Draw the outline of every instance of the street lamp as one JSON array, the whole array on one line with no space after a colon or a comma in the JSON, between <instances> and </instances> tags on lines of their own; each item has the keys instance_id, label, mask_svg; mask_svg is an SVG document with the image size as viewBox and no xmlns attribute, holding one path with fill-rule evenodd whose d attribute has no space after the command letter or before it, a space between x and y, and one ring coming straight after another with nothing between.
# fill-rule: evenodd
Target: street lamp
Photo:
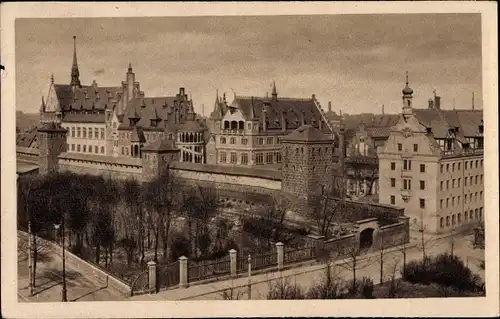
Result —
<instances>
[{"instance_id":1,"label":"street lamp","mask_svg":"<svg viewBox=\"0 0 500 319\"><path fill-rule=\"evenodd\" d=\"M62 235L62 274L63 278L62 289L62 302L67 302L67 295L66 282L65 261L65 246L64 225L64 219L61 224L54 224L54 227L56 231L61 227Z\"/></svg>"}]
</instances>

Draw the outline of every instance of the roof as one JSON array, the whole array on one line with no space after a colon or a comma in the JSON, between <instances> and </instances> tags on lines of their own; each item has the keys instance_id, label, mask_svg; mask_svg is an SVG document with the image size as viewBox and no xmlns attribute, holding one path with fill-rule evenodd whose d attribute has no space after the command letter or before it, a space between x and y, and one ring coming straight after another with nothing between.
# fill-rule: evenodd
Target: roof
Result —
<instances>
[{"instance_id":1,"label":"roof","mask_svg":"<svg viewBox=\"0 0 500 319\"><path fill-rule=\"evenodd\" d=\"M319 127L319 121L323 121L322 130L326 132L330 132L328 125L324 122L323 117L314 99L311 98L307 99L289 98L277 97L276 99L259 97L249 97L237 96L230 106L240 110L244 117L248 120L257 119L262 120L263 116L263 110L266 109L266 129L272 130L275 129L281 129L282 123L282 114L286 122L286 129L297 129L302 125L302 116L305 124L309 124L315 127ZM262 125L261 121L258 125Z\"/></svg>"},{"instance_id":2,"label":"roof","mask_svg":"<svg viewBox=\"0 0 500 319\"><path fill-rule=\"evenodd\" d=\"M76 112L68 112L64 113L63 120L63 122L82 123L105 123L105 114L99 111L98 113L96 112L90 112L86 114L82 112L78 111Z\"/></svg>"},{"instance_id":3,"label":"roof","mask_svg":"<svg viewBox=\"0 0 500 319\"><path fill-rule=\"evenodd\" d=\"M433 108L426 109L414 109L414 113L421 124L428 128L430 128L434 138L443 139L447 137L450 129L458 128L458 132L456 134L457 139L462 142L467 136L471 137L477 134L479 125L483 119L483 114L482 110L445 110Z\"/></svg>"},{"instance_id":4,"label":"roof","mask_svg":"<svg viewBox=\"0 0 500 319\"><path fill-rule=\"evenodd\" d=\"M321 131L315 128L310 125L303 125L288 135L282 140L292 141L313 142L324 141L328 141L333 142L333 139L327 136Z\"/></svg>"},{"instance_id":5,"label":"roof","mask_svg":"<svg viewBox=\"0 0 500 319\"><path fill-rule=\"evenodd\" d=\"M76 89L74 93L72 88L70 85L54 84L54 88L56 92L62 111L77 110L104 110L107 108L111 109L116 105L120 98L118 94L122 92L122 87L100 87L96 85L84 86Z\"/></svg>"},{"instance_id":6,"label":"roof","mask_svg":"<svg viewBox=\"0 0 500 319\"><path fill-rule=\"evenodd\" d=\"M169 140L165 138L161 138L163 139L158 139L153 142L146 145L142 148L142 151L160 151L158 152L165 151L177 151L178 149L174 147L174 142L173 140Z\"/></svg>"},{"instance_id":7,"label":"roof","mask_svg":"<svg viewBox=\"0 0 500 319\"><path fill-rule=\"evenodd\" d=\"M135 127L132 132L131 138L131 142L135 142L144 143L146 140L143 131L141 127Z\"/></svg>"},{"instance_id":8,"label":"roof","mask_svg":"<svg viewBox=\"0 0 500 319\"><path fill-rule=\"evenodd\" d=\"M68 131L59 125L61 124L57 124L53 122L48 122L50 123L45 123L42 127L38 128L38 131L47 132L66 132Z\"/></svg>"},{"instance_id":9,"label":"roof","mask_svg":"<svg viewBox=\"0 0 500 319\"><path fill-rule=\"evenodd\" d=\"M23 162L18 160L17 162L16 160L16 173L19 174L25 174L39 169L39 166L34 164L28 163Z\"/></svg>"},{"instance_id":10,"label":"roof","mask_svg":"<svg viewBox=\"0 0 500 319\"><path fill-rule=\"evenodd\" d=\"M214 109L211 113L209 117L209 118L213 120L222 119L228 108L227 104L225 101L221 100L217 93L216 98L214 104Z\"/></svg>"},{"instance_id":11,"label":"roof","mask_svg":"<svg viewBox=\"0 0 500 319\"><path fill-rule=\"evenodd\" d=\"M26 147L26 148L30 147L33 142L37 137L37 130L36 128L32 130L24 133L20 133L17 137L16 141L16 145L22 147Z\"/></svg>"}]
</instances>

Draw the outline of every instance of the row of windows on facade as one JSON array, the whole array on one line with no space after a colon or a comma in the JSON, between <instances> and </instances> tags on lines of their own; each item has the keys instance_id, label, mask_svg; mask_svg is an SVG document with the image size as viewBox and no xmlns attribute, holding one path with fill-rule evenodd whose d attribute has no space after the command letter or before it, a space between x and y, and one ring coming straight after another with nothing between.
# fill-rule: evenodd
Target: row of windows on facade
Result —
<instances>
[{"instance_id":1,"label":"row of windows on facade","mask_svg":"<svg viewBox=\"0 0 500 319\"><path fill-rule=\"evenodd\" d=\"M259 152L255 154L255 160L256 164L262 164L266 163L268 164L277 163L281 163L282 158L281 156L281 152L269 152L265 153ZM229 163L236 164L238 161L238 153L240 157L240 164L249 164L249 154L245 152L241 153L233 152L229 152ZM227 163L228 157L226 152L220 150L219 157L219 161L222 163ZM264 161L265 158L265 163Z\"/></svg>"},{"instance_id":2,"label":"row of windows on facade","mask_svg":"<svg viewBox=\"0 0 500 319\"><path fill-rule=\"evenodd\" d=\"M421 198L419 200L419 207L423 209L425 208L425 199ZM391 205L395 205L396 196L394 195L390 195L390 201Z\"/></svg>"},{"instance_id":3,"label":"row of windows on facade","mask_svg":"<svg viewBox=\"0 0 500 319\"><path fill-rule=\"evenodd\" d=\"M266 139L262 138L257 138L257 144L260 145L264 145L264 141L269 145L275 144L275 141L277 145L281 142L281 138L277 137L276 136L276 140L272 137L267 137ZM235 144L238 142L237 141L236 137L232 137L230 138L229 139L229 144ZM246 138L241 138L240 143L242 145L247 145L248 143L248 139ZM227 138L225 137L220 137L220 144L227 144Z\"/></svg>"},{"instance_id":4,"label":"row of windows on facade","mask_svg":"<svg viewBox=\"0 0 500 319\"><path fill-rule=\"evenodd\" d=\"M464 186L471 186L481 184L483 184L483 174L479 175L466 177L464 177ZM460 187L461 185L461 178L457 178L459 179L452 179L451 182L451 188ZM446 189L447 191L450 187L450 180L446 180ZM444 190L444 183L445 181L441 181L440 184L440 190Z\"/></svg>"},{"instance_id":5,"label":"row of windows on facade","mask_svg":"<svg viewBox=\"0 0 500 319\"><path fill-rule=\"evenodd\" d=\"M74 138L78 138L99 139L105 139L105 132L104 128L96 128L88 127L90 128L82 127L84 128L78 127L71 127L71 137Z\"/></svg>"},{"instance_id":6,"label":"row of windows on facade","mask_svg":"<svg viewBox=\"0 0 500 319\"><path fill-rule=\"evenodd\" d=\"M413 168L411 168L412 161L410 160L403 160L403 170L405 170L409 171ZM420 164L420 172L423 173L426 171L425 164ZM395 170L396 168L396 164L395 162L391 162L390 164L391 166L391 170Z\"/></svg>"},{"instance_id":7,"label":"row of windows on facade","mask_svg":"<svg viewBox=\"0 0 500 319\"><path fill-rule=\"evenodd\" d=\"M413 150L414 152L418 152L418 144L413 144ZM398 143L398 151L403 151L403 147L402 143Z\"/></svg>"},{"instance_id":8,"label":"row of windows on facade","mask_svg":"<svg viewBox=\"0 0 500 319\"><path fill-rule=\"evenodd\" d=\"M144 136L146 140L150 140L154 141L163 137L164 135L164 133L144 133ZM122 139L130 139L131 137L131 132L120 132L119 134L119 138ZM171 140L173 139L173 133L168 133L168 139Z\"/></svg>"},{"instance_id":9,"label":"row of windows on facade","mask_svg":"<svg viewBox=\"0 0 500 319\"><path fill-rule=\"evenodd\" d=\"M473 194L471 193L467 195L466 193L464 196L463 202L464 204L476 202L478 201L478 191ZM446 204L445 208L446 207L447 209L450 205L450 198L446 198L446 201L443 199L440 200L440 208L443 209L444 207L445 202ZM455 206L455 197L451 197L451 207ZM483 199L483 191L479 191L479 200L482 201ZM460 206L461 196L458 196L457 199L456 204Z\"/></svg>"},{"instance_id":10,"label":"row of windows on facade","mask_svg":"<svg viewBox=\"0 0 500 319\"><path fill-rule=\"evenodd\" d=\"M68 149L69 149L73 152L93 153L98 154L104 154L105 150L104 146L90 145L70 144L68 144Z\"/></svg>"},{"instance_id":11,"label":"row of windows on facade","mask_svg":"<svg viewBox=\"0 0 500 319\"><path fill-rule=\"evenodd\" d=\"M403 179L403 189L406 190L411 190L411 179ZM394 178L390 178L391 186L392 187L396 187L396 179ZM421 180L420 181L420 190L425 190L425 181Z\"/></svg>"},{"instance_id":12,"label":"row of windows on facade","mask_svg":"<svg viewBox=\"0 0 500 319\"><path fill-rule=\"evenodd\" d=\"M456 214L451 215L451 224L450 221L450 216L446 216L446 219L442 216L440 219L440 228L448 227L450 226L454 226L461 223L462 221L462 217L461 213L457 213L459 214L454 215ZM483 209L481 206L481 208L464 212L464 222L467 222L467 219L471 221L475 219L476 220L482 221L483 219ZM445 220L446 220L446 224L445 225Z\"/></svg>"},{"instance_id":13,"label":"row of windows on facade","mask_svg":"<svg viewBox=\"0 0 500 319\"><path fill-rule=\"evenodd\" d=\"M462 170L461 169L461 161L457 163L447 163L445 167L445 163L440 165L440 172L443 173L446 166L446 172L450 172L451 168L451 172L455 172L455 168L458 171ZM464 170L473 169L475 163L475 168L482 168L483 166L483 159L479 160L476 160L464 161Z\"/></svg>"}]
</instances>

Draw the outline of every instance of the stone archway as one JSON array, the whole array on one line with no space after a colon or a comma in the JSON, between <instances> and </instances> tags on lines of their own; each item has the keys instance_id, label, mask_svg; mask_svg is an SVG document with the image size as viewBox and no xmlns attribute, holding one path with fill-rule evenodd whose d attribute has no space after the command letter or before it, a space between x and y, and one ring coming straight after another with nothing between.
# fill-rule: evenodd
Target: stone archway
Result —
<instances>
[{"instance_id":1,"label":"stone archway","mask_svg":"<svg viewBox=\"0 0 500 319\"><path fill-rule=\"evenodd\" d=\"M363 250L367 250L371 248L373 244L374 234L375 229L371 228L367 228L360 232L360 234L359 247L361 251Z\"/></svg>"}]
</instances>

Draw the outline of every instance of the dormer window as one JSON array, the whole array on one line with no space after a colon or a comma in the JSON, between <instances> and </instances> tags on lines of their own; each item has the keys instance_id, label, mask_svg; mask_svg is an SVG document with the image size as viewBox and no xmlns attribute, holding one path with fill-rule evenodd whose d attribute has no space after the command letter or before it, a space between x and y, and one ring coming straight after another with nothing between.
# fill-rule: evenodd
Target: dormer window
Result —
<instances>
[{"instance_id":1,"label":"dormer window","mask_svg":"<svg viewBox=\"0 0 500 319\"><path fill-rule=\"evenodd\" d=\"M150 126L153 127L157 127L158 123L158 120L154 119L150 120Z\"/></svg>"}]
</instances>

